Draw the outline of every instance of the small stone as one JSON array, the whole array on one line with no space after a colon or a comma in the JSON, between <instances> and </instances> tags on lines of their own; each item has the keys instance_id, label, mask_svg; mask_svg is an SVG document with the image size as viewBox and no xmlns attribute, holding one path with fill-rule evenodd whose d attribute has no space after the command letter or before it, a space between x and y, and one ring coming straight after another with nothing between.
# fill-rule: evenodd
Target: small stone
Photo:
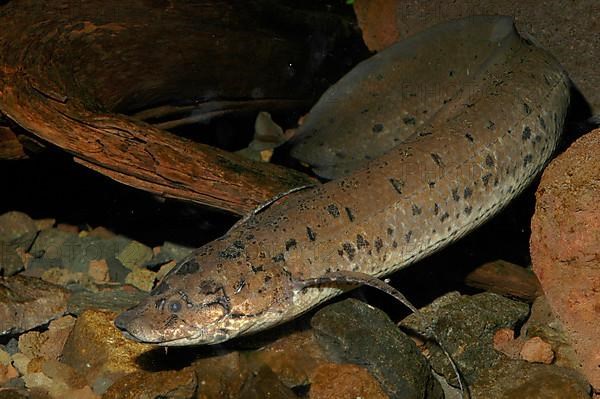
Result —
<instances>
[{"instance_id":1,"label":"small stone","mask_svg":"<svg viewBox=\"0 0 600 399\"><path fill-rule=\"evenodd\" d=\"M191 254L194 249L189 247L182 246L169 242L165 242L163 246L153 249L154 257L143 266L154 268L165 264L171 261L179 262L186 257Z\"/></svg>"},{"instance_id":2,"label":"small stone","mask_svg":"<svg viewBox=\"0 0 600 399\"><path fill-rule=\"evenodd\" d=\"M0 334L15 334L23 332L46 323L51 320L62 316L65 312L69 294L67 290L39 279L17 275L12 277L0 279Z\"/></svg>"},{"instance_id":3,"label":"small stone","mask_svg":"<svg viewBox=\"0 0 600 399\"><path fill-rule=\"evenodd\" d=\"M43 280L50 283L62 286L67 286L73 284L79 284L86 287L93 287L94 285L92 280L90 276L86 273L78 272L74 272L68 269L60 267L58 268L54 267L47 270L42 273L41 278Z\"/></svg>"},{"instance_id":4,"label":"small stone","mask_svg":"<svg viewBox=\"0 0 600 399\"><path fill-rule=\"evenodd\" d=\"M147 262L151 260L153 256L153 252L151 248L137 241L130 241L128 245L119 252L116 257L123 265L129 269L134 270L139 268Z\"/></svg>"},{"instance_id":5,"label":"small stone","mask_svg":"<svg viewBox=\"0 0 600 399\"><path fill-rule=\"evenodd\" d=\"M554 353L550 344L544 341L539 337L533 337L525 342L521 350L520 355L522 359L529 362L536 363L551 364L554 359Z\"/></svg>"},{"instance_id":6,"label":"small stone","mask_svg":"<svg viewBox=\"0 0 600 399\"><path fill-rule=\"evenodd\" d=\"M0 215L0 242L13 242L22 240L24 237L28 237L23 244L29 241L29 246L38 230L38 228L34 220L24 213L15 211L11 211Z\"/></svg>"},{"instance_id":7,"label":"small stone","mask_svg":"<svg viewBox=\"0 0 600 399\"><path fill-rule=\"evenodd\" d=\"M47 230L45 229L50 229L56 224L56 220L52 218L43 218L45 219L40 219L34 220L35 223L38 231Z\"/></svg>"},{"instance_id":8,"label":"small stone","mask_svg":"<svg viewBox=\"0 0 600 399\"><path fill-rule=\"evenodd\" d=\"M65 343L75 323L75 318L71 316L65 316L51 322L47 331L41 333L33 331L23 334L19 338L19 350L30 358L41 358L49 360L57 360L61 354Z\"/></svg>"},{"instance_id":9,"label":"small stone","mask_svg":"<svg viewBox=\"0 0 600 399\"><path fill-rule=\"evenodd\" d=\"M506 355L512 359L519 359L519 354L523 345L523 340L516 340L514 330L507 328L501 328L494 333L493 340L493 348L498 351Z\"/></svg>"},{"instance_id":10,"label":"small stone","mask_svg":"<svg viewBox=\"0 0 600 399\"><path fill-rule=\"evenodd\" d=\"M15 353L12 357L12 363L17 370L18 370L20 374L24 375L29 373L28 370L28 366L31 360L29 357L21 353Z\"/></svg>"},{"instance_id":11,"label":"small stone","mask_svg":"<svg viewBox=\"0 0 600 399\"><path fill-rule=\"evenodd\" d=\"M68 303L68 312L77 316L88 309L99 310L106 310L116 312L121 312L135 305L148 295L147 292L142 291L130 286L120 286L116 285L107 287L95 292L87 290L82 290L74 292L70 297Z\"/></svg>"},{"instance_id":12,"label":"small stone","mask_svg":"<svg viewBox=\"0 0 600 399\"><path fill-rule=\"evenodd\" d=\"M71 246L67 245L63 245L67 242L74 242L78 238L74 234L62 231L55 228L42 230L37 237L30 250L30 253L36 257L46 260L55 260L54 264L61 265L63 256L64 258L72 257Z\"/></svg>"},{"instance_id":13,"label":"small stone","mask_svg":"<svg viewBox=\"0 0 600 399\"><path fill-rule=\"evenodd\" d=\"M137 357L146 352L152 350L153 346L139 343L126 339L113 323L117 313L95 310L86 310L78 318L73 329L66 342L63 351L62 361L82 373L88 383L97 394L102 394L110 385L121 377L132 372L138 371L140 366L136 361Z\"/></svg>"},{"instance_id":14,"label":"small stone","mask_svg":"<svg viewBox=\"0 0 600 399\"><path fill-rule=\"evenodd\" d=\"M4 385L5 384L10 380L18 377L19 375L18 371L10 364L7 365L0 363L0 386Z\"/></svg>"},{"instance_id":15,"label":"small stone","mask_svg":"<svg viewBox=\"0 0 600 399\"><path fill-rule=\"evenodd\" d=\"M458 296L451 294L450 298L441 297L429 306L420 310L426 325L414 315L409 316L401 322L401 326L420 335L426 335L426 326L433 326L436 334L456 363L466 381L471 383L483 369L482 365L489 367L502 360L503 356L492 347L494 335L498 329L507 328L513 329L524 321L529 312L529 306L523 302L514 301L492 293L482 293L471 296ZM457 384L455 373L445 354L440 350L438 345L428 342L427 347L431 355L429 360L436 373L443 375L453 386Z\"/></svg>"},{"instance_id":16,"label":"small stone","mask_svg":"<svg viewBox=\"0 0 600 399\"><path fill-rule=\"evenodd\" d=\"M411 398L418 397L441 398L443 394L438 382L433 376L427 362L411 339L398 329L396 325L381 311L354 299L348 299L328 306L317 312L311 319L311 324L320 345L331 359L341 362L363 365L379 382L388 395L395 398Z\"/></svg>"},{"instance_id":17,"label":"small stone","mask_svg":"<svg viewBox=\"0 0 600 399\"><path fill-rule=\"evenodd\" d=\"M114 383L101 398L105 399L129 399L148 398L189 399L196 398L196 391L198 385L196 375L190 366L181 370L173 370L153 372L139 371L126 375Z\"/></svg>"},{"instance_id":18,"label":"small stone","mask_svg":"<svg viewBox=\"0 0 600 399\"><path fill-rule=\"evenodd\" d=\"M108 239L112 238L116 236L113 232L104 227L100 226L99 226L89 231L88 236L93 237L101 238L102 239Z\"/></svg>"},{"instance_id":19,"label":"small stone","mask_svg":"<svg viewBox=\"0 0 600 399\"><path fill-rule=\"evenodd\" d=\"M11 355L6 351L2 349L0 349L0 364L5 365L9 365L11 362Z\"/></svg>"},{"instance_id":20,"label":"small stone","mask_svg":"<svg viewBox=\"0 0 600 399\"><path fill-rule=\"evenodd\" d=\"M177 265L176 261L173 260L161 266L156 275L156 280L161 282L163 278Z\"/></svg>"},{"instance_id":21,"label":"small stone","mask_svg":"<svg viewBox=\"0 0 600 399\"><path fill-rule=\"evenodd\" d=\"M252 371L249 366L247 357L240 355L240 352L232 351L212 356L200 358L194 361L192 365L198 377L199 393L199 398L238 398L242 389L250 375Z\"/></svg>"},{"instance_id":22,"label":"small stone","mask_svg":"<svg viewBox=\"0 0 600 399\"><path fill-rule=\"evenodd\" d=\"M383 390L376 379L364 368L353 364L336 364L330 363L319 366L316 371L310 389L310 399L338 399L353 398L386 399L390 397Z\"/></svg>"},{"instance_id":23,"label":"small stone","mask_svg":"<svg viewBox=\"0 0 600 399\"><path fill-rule=\"evenodd\" d=\"M248 354L249 359L254 359L269 366L271 369L286 386L291 387L310 384L314 373L319 366L329 362L316 340L311 330L291 333L262 348L258 351L252 352Z\"/></svg>"},{"instance_id":24,"label":"small stone","mask_svg":"<svg viewBox=\"0 0 600 399\"><path fill-rule=\"evenodd\" d=\"M92 279L96 283L104 283L110 281L109 271L109 267L107 262L103 259L99 260L92 260L90 261L88 273Z\"/></svg>"},{"instance_id":25,"label":"small stone","mask_svg":"<svg viewBox=\"0 0 600 399\"><path fill-rule=\"evenodd\" d=\"M147 269L143 268L135 268L132 272L128 274L124 282L133 286L141 290L149 292L153 288L157 273Z\"/></svg>"}]
</instances>

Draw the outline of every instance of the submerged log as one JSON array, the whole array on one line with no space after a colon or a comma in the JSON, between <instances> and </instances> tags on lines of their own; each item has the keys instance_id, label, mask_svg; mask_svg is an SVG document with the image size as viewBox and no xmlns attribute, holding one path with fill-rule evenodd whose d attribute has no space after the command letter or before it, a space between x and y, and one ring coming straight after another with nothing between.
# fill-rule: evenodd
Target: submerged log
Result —
<instances>
[{"instance_id":1,"label":"submerged log","mask_svg":"<svg viewBox=\"0 0 600 399\"><path fill-rule=\"evenodd\" d=\"M336 16L296 10L272 1L256 0L246 2L224 1L93 1L80 2L66 1L14 0L0 7L0 110L18 124L40 138L72 153L76 161L123 183L161 195L192 201L242 215L275 194L312 181L305 175L279 166L251 161L231 153L175 136L129 115L144 109L172 104L177 105L211 101L242 100L247 104L256 99L258 111L267 102L311 102L328 82L338 77L346 65L328 75L321 70L328 57L337 57L335 48L344 49L344 41L352 40L354 33L350 25Z\"/></svg>"}]
</instances>

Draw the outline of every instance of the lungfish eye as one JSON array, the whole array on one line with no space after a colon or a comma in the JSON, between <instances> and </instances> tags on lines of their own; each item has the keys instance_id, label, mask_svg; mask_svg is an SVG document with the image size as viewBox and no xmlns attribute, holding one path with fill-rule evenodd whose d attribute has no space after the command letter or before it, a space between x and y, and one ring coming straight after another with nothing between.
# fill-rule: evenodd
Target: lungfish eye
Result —
<instances>
[{"instance_id":1,"label":"lungfish eye","mask_svg":"<svg viewBox=\"0 0 600 399\"><path fill-rule=\"evenodd\" d=\"M182 307L181 302L177 301L171 301L168 306L169 310L173 313L176 313L180 311Z\"/></svg>"}]
</instances>

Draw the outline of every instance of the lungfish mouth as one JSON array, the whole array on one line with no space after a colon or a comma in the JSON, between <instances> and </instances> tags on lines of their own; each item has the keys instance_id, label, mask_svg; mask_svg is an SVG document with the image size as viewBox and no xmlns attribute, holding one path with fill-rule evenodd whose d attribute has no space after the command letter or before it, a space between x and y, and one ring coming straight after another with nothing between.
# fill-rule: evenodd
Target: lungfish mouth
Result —
<instances>
[{"instance_id":1,"label":"lungfish mouth","mask_svg":"<svg viewBox=\"0 0 600 399\"><path fill-rule=\"evenodd\" d=\"M220 329L212 332L208 329L201 329L187 330L184 328L176 328L169 331L158 331L152 328L139 313L138 308L134 307L118 315L113 324L123 333L123 336L136 342L164 346L208 345L217 344L225 341L231 338L227 331Z\"/></svg>"}]
</instances>

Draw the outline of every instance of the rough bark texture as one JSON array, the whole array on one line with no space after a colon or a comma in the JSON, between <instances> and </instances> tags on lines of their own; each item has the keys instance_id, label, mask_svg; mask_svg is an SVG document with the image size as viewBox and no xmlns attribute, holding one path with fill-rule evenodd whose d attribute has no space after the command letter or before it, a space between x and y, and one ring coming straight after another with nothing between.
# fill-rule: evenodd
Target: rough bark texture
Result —
<instances>
[{"instance_id":1,"label":"rough bark texture","mask_svg":"<svg viewBox=\"0 0 600 399\"><path fill-rule=\"evenodd\" d=\"M10 118L37 136L72 153L77 161L121 182L159 194L205 204L235 213L245 213L277 193L310 181L305 175L278 166L253 162L227 152L175 136L123 114L162 104L225 99L254 99L309 100L318 94L314 81L324 82L320 69L338 38L350 36L350 28L333 17L293 10L262 0L244 2L218 1L70 1L14 0L0 7L0 109ZM297 40L312 30L323 36Z\"/></svg>"}]
</instances>

